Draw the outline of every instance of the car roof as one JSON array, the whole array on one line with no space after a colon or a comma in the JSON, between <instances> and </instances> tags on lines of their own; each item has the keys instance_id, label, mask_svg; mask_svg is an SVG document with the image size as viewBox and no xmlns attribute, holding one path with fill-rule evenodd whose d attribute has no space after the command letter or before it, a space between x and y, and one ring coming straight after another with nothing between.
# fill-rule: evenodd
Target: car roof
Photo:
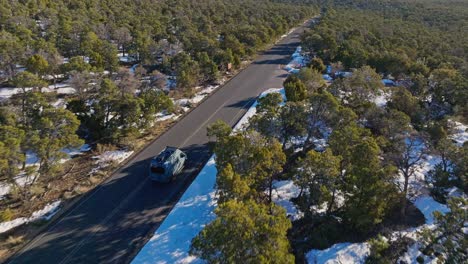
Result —
<instances>
[{"instance_id":1,"label":"car roof","mask_svg":"<svg viewBox=\"0 0 468 264\"><path fill-rule=\"evenodd\" d=\"M159 156L157 156L152 159L158 163L163 163L167 160L177 151L178 151L178 148L172 147L166 147L162 152L157 155Z\"/></svg>"}]
</instances>

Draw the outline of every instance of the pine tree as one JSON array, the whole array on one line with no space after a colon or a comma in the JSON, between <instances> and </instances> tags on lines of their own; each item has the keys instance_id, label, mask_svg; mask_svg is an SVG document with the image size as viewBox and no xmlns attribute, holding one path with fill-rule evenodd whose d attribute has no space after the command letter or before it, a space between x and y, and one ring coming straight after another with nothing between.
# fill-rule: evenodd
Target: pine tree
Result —
<instances>
[{"instance_id":1,"label":"pine tree","mask_svg":"<svg viewBox=\"0 0 468 264\"><path fill-rule=\"evenodd\" d=\"M279 122L280 120L280 127L281 137L283 149L286 149L292 138L297 137L301 137L306 135L306 122L307 116L305 104L302 102L288 102L281 108Z\"/></svg>"},{"instance_id":2,"label":"pine tree","mask_svg":"<svg viewBox=\"0 0 468 264\"><path fill-rule=\"evenodd\" d=\"M335 204L335 200L337 192L337 186L340 173L339 168L340 162L340 158L333 155L330 149L328 149L321 153L313 150L309 151L304 158L299 161L298 167L301 168L294 179L295 184L300 187L301 191L298 197L302 205L303 211L308 215L312 214L311 206L321 207L324 202L328 213L332 211Z\"/></svg>"},{"instance_id":3,"label":"pine tree","mask_svg":"<svg viewBox=\"0 0 468 264\"><path fill-rule=\"evenodd\" d=\"M192 241L190 253L203 259L210 263L294 263L294 256L290 252L290 247L289 242L286 236L287 230L291 227L291 223L287 218L284 209L276 205L268 206L250 201L244 201L244 202L231 200L220 205L215 211L217 218L203 229Z\"/></svg>"},{"instance_id":4,"label":"pine tree","mask_svg":"<svg viewBox=\"0 0 468 264\"><path fill-rule=\"evenodd\" d=\"M306 88L304 84L296 75L291 75L284 81L283 85L285 90L287 100L291 102L303 101L306 97Z\"/></svg>"},{"instance_id":5,"label":"pine tree","mask_svg":"<svg viewBox=\"0 0 468 264\"><path fill-rule=\"evenodd\" d=\"M333 125L335 119L338 114L338 108L339 104L335 97L331 94L325 91L314 93L308 98L307 111L307 119L306 117L307 130L306 147L307 149L312 142L313 137L320 138L322 137L322 133L321 129L324 129Z\"/></svg>"},{"instance_id":6,"label":"pine tree","mask_svg":"<svg viewBox=\"0 0 468 264\"><path fill-rule=\"evenodd\" d=\"M281 111L281 107L280 105L283 100L279 93L270 93L265 96L258 99L258 104L256 108L257 110L256 115L249 120L250 126L259 132L266 137L271 137L280 138L280 124L279 119Z\"/></svg>"},{"instance_id":7,"label":"pine tree","mask_svg":"<svg viewBox=\"0 0 468 264\"><path fill-rule=\"evenodd\" d=\"M349 165L346 167L344 187L345 201L344 209L345 221L349 224L351 228L361 232L368 232L377 224L381 223L389 210L392 209L395 203L397 193L392 181L393 177L396 173L395 169L391 167L383 167L379 158L380 150L375 140L371 137L367 137L359 140L350 150Z\"/></svg>"},{"instance_id":8,"label":"pine tree","mask_svg":"<svg viewBox=\"0 0 468 264\"><path fill-rule=\"evenodd\" d=\"M61 151L65 148L70 148L79 147L83 142L76 133L80 123L76 116L71 112L65 109L47 108L41 112L37 127L37 133L34 134L31 140L32 142L32 149L37 155L40 160L40 165L39 169L40 173L48 173L59 160L65 157L65 153Z\"/></svg>"},{"instance_id":9,"label":"pine tree","mask_svg":"<svg viewBox=\"0 0 468 264\"><path fill-rule=\"evenodd\" d=\"M19 169L24 161L25 158L21 147L25 138L25 132L22 130L13 126L5 125L0 125L0 175L6 177L7 181L17 186L17 183L15 179L19 172Z\"/></svg>"}]
</instances>

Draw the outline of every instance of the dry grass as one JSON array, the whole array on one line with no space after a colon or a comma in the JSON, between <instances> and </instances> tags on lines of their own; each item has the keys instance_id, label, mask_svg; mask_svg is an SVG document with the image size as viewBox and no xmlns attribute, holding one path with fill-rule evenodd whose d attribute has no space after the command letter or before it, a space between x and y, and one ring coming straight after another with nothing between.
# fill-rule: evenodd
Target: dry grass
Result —
<instances>
[{"instance_id":1,"label":"dry grass","mask_svg":"<svg viewBox=\"0 0 468 264\"><path fill-rule=\"evenodd\" d=\"M6 241L7 244L11 246L16 246L22 244L24 241L24 236L9 236Z\"/></svg>"}]
</instances>

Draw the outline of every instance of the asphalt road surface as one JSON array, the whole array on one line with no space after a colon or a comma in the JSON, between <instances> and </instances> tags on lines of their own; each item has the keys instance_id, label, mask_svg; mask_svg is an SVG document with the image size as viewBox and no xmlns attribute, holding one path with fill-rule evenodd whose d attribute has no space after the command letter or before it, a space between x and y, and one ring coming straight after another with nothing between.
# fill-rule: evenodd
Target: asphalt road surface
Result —
<instances>
[{"instance_id":1,"label":"asphalt road surface","mask_svg":"<svg viewBox=\"0 0 468 264\"><path fill-rule=\"evenodd\" d=\"M288 73L281 68L290 61L290 57L299 43L299 35L304 29L301 26L268 50L259 55L253 63L218 90L145 149L135 156L105 182L86 195L56 221L9 260L10 263L128 263L148 240L167 215L201 168L211 155L207 144L206 127L215 121L221 119L233 126L239 120L261 92L269 88L280 88ZM185 170L174 182L167 184L152 183L148 177L149 160L168 145L182 148L188 155L188 163Z\"/></svg>"}]
</instances>

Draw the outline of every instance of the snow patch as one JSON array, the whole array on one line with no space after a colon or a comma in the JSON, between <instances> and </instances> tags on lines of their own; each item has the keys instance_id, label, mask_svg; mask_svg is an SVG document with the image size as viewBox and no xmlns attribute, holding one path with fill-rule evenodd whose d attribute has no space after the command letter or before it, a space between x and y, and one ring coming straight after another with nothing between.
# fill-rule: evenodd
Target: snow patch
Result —
<instances>
[{"instance_id":1,"label":"snow patch","mask_svg":"<svg viewBox=\"0 0 468 264\"><path fill-rule=\"evenodd\" d=\"M426 220L426 224L430 225L434 224L434 218L433 214L436 210L444 214L449 212L450 211L448 207L446 205L436 202L432 197L428 196L420 196L422 197L418 197L415 201L414 204L424 215Z\"/></svg>"},{"instance_id":2,"label":"snow patch","mask_svg":"<svg viewBox=\"0 0 468 264\"><path fill-rule=\"evenodd\" d=\"M307 64L307 60L305 56L303 55L301 46L298 46L292 56L291 55L292 59L284 68L287 72L292 73L298 73L300 69L306 65Z\"/></svg>"},{"instance_id":3,"label":"snow patch","mask_svg":"<svg viewBox=\"0 0 468 264\"><path fill-rule=\"evenodd\" d=\"M273 186L272 198L275 203L285 208L288 216L292 221L297 220L303 217L303 214L290 199L298 197L300 192L300 188L294 184L293 180L286 180L284 181L274 181Z\"/></svg>"},{"instance_id":4,"label":"snow patch","mask_svg":"<svg viewBox=\"0 0 468 264\"><path fill-rule=\"evenodd\" d=\"M11 221L0 223L0 233L3 233L14 228L24 224L36 221L42 219L47 221L51 219L58 211L61 202L60 200L46 205L43 209L33 212L31 216L26 218L27 217L23 217L15 219Z\"/></svg>"},{"instance_id":5,"label":"snow patch","mask_svg":"<svg viewBox=\"0 0 468 264\"><path fill-rule=\"evenodd\" d=\"M385 107L387 104L391 96L391 93L389 92L381 92L381 94L377 96L373 99L373 102L379 107Z\"/></svg>"},{"instance_id":6,"label":"snow patch","mask_svg":"<svg viewBox=\"0 0 468 264\"><path fill-rule=\"evenodd\" d=\"M351 264L364 263L366 259L370 252L370 247L368 243L340 243L332 246L332 247L322 250L312 250L307 253L306 257L309 264L319 263L322 264Z\"/></svg>"},{"instance_id":7,"label":"snow patch","mask_svg":"<svg viewBox=\"0 0 468 264\"><path fill-rule=\"evenodd\" d=\"M455 121L453 121L449 120L449 121L453 126L453 134L449 137L456 142L456 145L461 147L467 140L468 142L468 126L462 123Z\"/></svg>"},{"instance_id":8,"label":"snow patch","mask_svg":"<svg viewBox=\"0 0 468 264\"><path fill-rule=\"evenodd\" d=\"M97 159L96 163L100 164L104 164L116 161L117 162L119 163L123 161L133 154L134 151L121 150L118 150L114 151L107 151L100 155L92 157L95 159Z\"/></svg>"},{"instance_id":9,"label":"snow patch","mask_svg":"<svg viewBox=\"0 0 468 264\"><path fill-rule=\"evenodd\" d=\"M191 240L203 229L205 225L215 219L214 210L216 206L215 193L215 185L217 172L214 157L213 155L194 181L189 187L153 236L133 260L132 263L156 263L160 264L167 263L194 263L201 262L201 260L189 255Z\"/></svg>"},{"instance_id":10,"label":"snow patch","mask_svg":"<svg viewBox=\"0 0 468 264\"><path fill-rule=\"evenodd\" d=\"M179 118L180 116L181 115L169 114L158 113L156 116L156 121L160 122L168 120L175 120Z\"/></svg>"}]
</instances>

